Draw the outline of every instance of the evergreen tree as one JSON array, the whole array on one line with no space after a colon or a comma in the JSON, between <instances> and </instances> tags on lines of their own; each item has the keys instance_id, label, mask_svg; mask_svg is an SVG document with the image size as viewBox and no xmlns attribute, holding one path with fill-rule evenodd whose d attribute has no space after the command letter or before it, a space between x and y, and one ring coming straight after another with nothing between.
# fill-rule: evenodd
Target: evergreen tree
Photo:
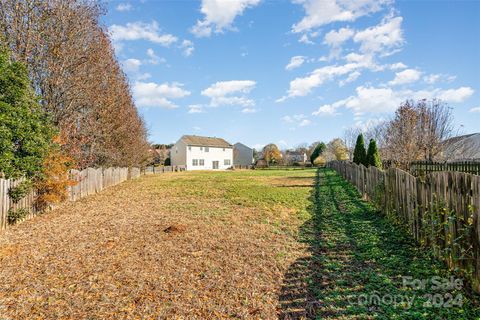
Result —
<instances>
[{"instance_id":1,"label":"evergreen tree","mask_svg":"<svg viewBox=\"0 0 480 320\"><path fill-rule=\"evenodd\" d=\"M33 91L27 71L24 65L12 60L7 49L0 44L0 172L7 178L15 178L21 176L30 178L38 175L42 170L43 161L49 151L53 135L53 131L45 114L42 110Z\"/></svg>"},{"instance_id":2,"label":"evergreen tree","mask_svg":"<svg viewBox=\"0 0 480 320\"><path fill-rule=\"evenodd\" d=\"M369 166L373 166L381 169L382 168L382 164L376 143L375 139L370 139L370 140L367 153L367 165Z\"/></svg>"},{"instance_id":3,"label":"evergreen tree","mask_svg":"<svg viewBox=\"0 0 480 320\"><path fill-rule=\"evenodd\" d=\"M310 157L310 160L313 165L315 160L316 159L326 150L326 146L325 143L321 142L320 142L315 147Z\"/></svg>"},{"instance_id":4,"label":"evergreen tree","mask_svg":"<svg viewBox=\"0 0 480 320\"><path fill-rule=\"evenodd\" d=\"M359 165L362 164L366 166L367 166L367 164L366 160L367 156L365 147L363 134L359 134L357 138L355 147L354 149L353 162Z\"/></svg>"}]
</instances>

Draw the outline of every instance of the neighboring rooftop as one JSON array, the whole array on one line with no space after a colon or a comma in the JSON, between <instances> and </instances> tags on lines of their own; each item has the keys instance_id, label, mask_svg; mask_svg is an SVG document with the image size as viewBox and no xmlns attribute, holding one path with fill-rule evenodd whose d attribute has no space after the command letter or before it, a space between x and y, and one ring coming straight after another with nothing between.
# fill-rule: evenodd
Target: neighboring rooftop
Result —
<instances>
[{"instance_id":1,"label":"neighboring rooftop","mask_svg":"<svg viewBox=\"0 0 480 320\"><path fill-rule=\"evenodd\" d=\"M184 141L187 145L192 146L198 146L219 147L225 147L230 148L233 146L225 140L221 138L211 137L207 137L192 135L183 135L180 140Z\"/></svg>"},{"instance_id":2,"label":"neighboring rooftop","mask_svg":"<svg viewBox=\"0 0 480 320\"><path fill-rule=\"evenodd\" d=\"M444 142L444 148L443 157L447 160L475 160L480 159L480 133L474 133L465 135L453 137L449 139Z\"/></svg>"}]
</instances>

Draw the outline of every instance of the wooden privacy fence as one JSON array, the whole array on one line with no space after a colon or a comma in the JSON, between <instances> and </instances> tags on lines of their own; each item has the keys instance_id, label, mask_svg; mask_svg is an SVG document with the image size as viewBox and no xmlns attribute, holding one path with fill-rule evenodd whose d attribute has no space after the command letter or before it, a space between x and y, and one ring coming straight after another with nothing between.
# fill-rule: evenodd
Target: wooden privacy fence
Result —
<instances>
[{"instance_id":1,"label":"wooden privacy fence","mask_svg":"<svg viewBox=\"0 0 480 320\"><path fill-rule=\"evenodd\" d=\"M328 163L327 167L335 169L339 174L354 185L362 196L372 201L390 218L406 227L415 239L423 245L432 247L436 256L447 263L452 268L458 268L465 277L470 280L475 291L480 292L480 176L459 172L432 172L423 177L416 177L402 170L394 168L383 171L375 167L366 167L345 161L333 161Z\"/></svg>"},{"instance_id":2,"label":"wooden privacy fence","mask_svg":"<svg viewBox=\"0 0 480 320\"><path fill-rule=\"evenodd\" d=\"M417 161L410 163L409 170L411 174L417 176L427 174L431 172L446 171L458 171L478 175L480 175L480 161L468 161L446 162Z\"/></svg>"},{"instance_id":3,"label":"wooden privacy fence","mask_svg":"<svg viewBox=\"0 0 480 320\"><path fill-rule=\"evenodd\" d=\"M166 166L164 167L146 167L145 169L135 168L87 168L83 170L71 170L69 173L70 179L76 182L74 185L68 188L68 200L75 201L89 195L96 194L104 189L118 184L130 179L136 178L144 174L148 174L179 171L185 171L185 166ZM18 186L24 179L0 179L0 230L5 229L8 224L8 211L13 210L25 209L29 212L25 219L29 219L38 213L35 204L36 195L34 190L29 194L16 203L8 195L10 188Z\"/></svg>"}]
</instances>

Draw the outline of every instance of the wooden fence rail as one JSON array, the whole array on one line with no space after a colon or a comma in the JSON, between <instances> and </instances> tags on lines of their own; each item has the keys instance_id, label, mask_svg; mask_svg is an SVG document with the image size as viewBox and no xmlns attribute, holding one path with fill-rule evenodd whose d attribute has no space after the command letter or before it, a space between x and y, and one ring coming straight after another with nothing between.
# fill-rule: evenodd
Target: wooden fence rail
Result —
<instances>
[{"instance_id":1,"label":"wooden fence rail","mask_svg":"<svg viewBox=\"0 0 480 320\"><path fill-rule=\"evenodd\" d=\"M345 161L333 161L328 163L327 167L335 169L341 176L353 184L364 198L368 199L375 203L385 215L406 227L415 239L421 244L432 247L436 256L447 263L452 269L458 267L464 276L469 279L475 291L480 292L480 176L459 172L432 172L423 177L416 177L402 170L394 168L383 171L373 167L366 167Z\"/></svg>"},{"instance_id":2,"label":"wooden fence rail","mask_svg":"<svg viewBox=\"0 0 480 320\"><path fill-rule=\"evenodd\" d=\"M83 170L71 170L69 173L70 179L76 182L74 185L68 188L68 201L76 201L84 197L101 192L104 189L118 184L128 180L137 178L144 174L184 171L186 166L165 166L163 167L147 167L143 169L137 168L87 168ZM25 179L0 179L0 231L8 227L8 211L13 210L25 209L29 212L25 219L31 218L38 213L35 206L36 193L33 191L16 203L10 199L8 192L11 188L19 185Z\"/></svg>"}]
</instances>

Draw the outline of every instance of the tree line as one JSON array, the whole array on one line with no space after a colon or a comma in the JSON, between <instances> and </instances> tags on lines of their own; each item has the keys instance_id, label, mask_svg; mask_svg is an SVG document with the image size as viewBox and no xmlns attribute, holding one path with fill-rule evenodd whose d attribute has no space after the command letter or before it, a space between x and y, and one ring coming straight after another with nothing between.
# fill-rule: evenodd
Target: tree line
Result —
<instances>
[{"instance_id":1,"label":"tree line","mask_svg":"<svg viewBox=\"0 0 480 320\"><path fill-rule=\"evenodd\" d=\"M105 12L105 7L97 1L79 0L0 0L0 177L8 178L25 177L36 184L40 195L45 194L45 200L63 196L57 190L64 190L68 182L65 172L70 168L78 168L108 166L135 166L144 163L148 156L147 132L143 121L134 104L129 83L119 64L106 28L99 20Z\"/></svg>"}]
</instances>

